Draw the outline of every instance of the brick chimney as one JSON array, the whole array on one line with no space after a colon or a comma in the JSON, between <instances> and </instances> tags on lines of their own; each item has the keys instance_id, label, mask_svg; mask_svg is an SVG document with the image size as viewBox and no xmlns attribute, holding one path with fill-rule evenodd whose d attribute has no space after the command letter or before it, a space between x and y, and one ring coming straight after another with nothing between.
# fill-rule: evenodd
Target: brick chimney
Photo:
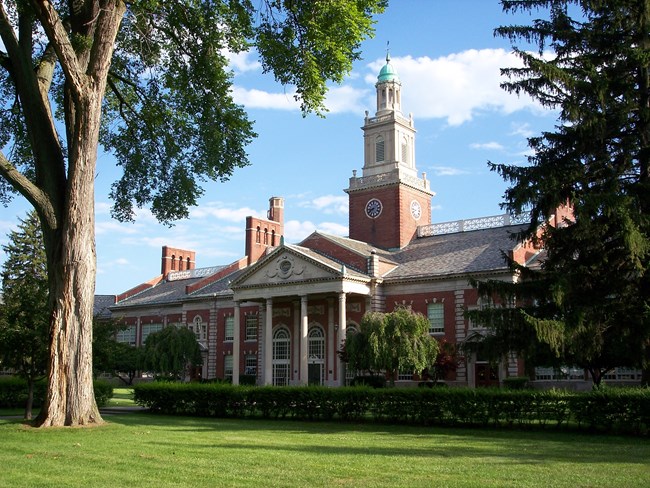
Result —
<instances>
[{"instance_id":1,"label":"brick chimney","mask_svg":"<svg viewBox=\"0 0 650 488\"><path fill-rule=\"evenodd\" d=\"M196 265L195 257L196 253L194 251L177 248L173 248L168 246L162 246L161 273L165 279L170 272L190 270L195 269Z\"/></svg>"},{"instance_id":2,"label":"brick chimney","mask_svg":"<svg viewBox=\"0 0 650 488\"><path fill-rule=\"evenodd\" d=\"M262 257L269 248L279 246L281 238L284 234L284 199L280 197L272 197L269 201L269 209L267 212L268 219L263 219L251 216L246 217L246 233L245 253L248 259L248 265L253 264Z\"/></svg>"}]
</instances>

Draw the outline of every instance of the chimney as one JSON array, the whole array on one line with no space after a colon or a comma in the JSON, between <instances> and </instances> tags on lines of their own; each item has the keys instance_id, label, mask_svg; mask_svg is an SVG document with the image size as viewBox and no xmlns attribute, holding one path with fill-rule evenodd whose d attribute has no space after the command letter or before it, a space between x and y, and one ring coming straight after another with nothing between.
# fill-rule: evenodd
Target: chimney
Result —
<instances>
[{"instance_id":1,"label":"chimney","mask_svg":"<svg viewBox=\"0 0 650 488\"><path fill-rule=\"evenodd\" d=\"M162 246L161 273L165 279L170 272L190 270L195 269L196 265L195 258L196 253L194 251L177 248L173 248L168 246Z\"/></svg>"},{"instance_id":2,"label":"chimney","mask_svg":"<svg viewBox=\"0 0 650 488\"><path fill-rule=\"evenodd\" d=\"M269 248L279 246L284 233L284 199L280 197L272 197L269 201L269 209L267 213L268 220L250 216L246 217L246 226L245 233L246 237L245 248L245 253L248 258L248 265L253 264L262 257Z\"/></svg>"}]
</instances>

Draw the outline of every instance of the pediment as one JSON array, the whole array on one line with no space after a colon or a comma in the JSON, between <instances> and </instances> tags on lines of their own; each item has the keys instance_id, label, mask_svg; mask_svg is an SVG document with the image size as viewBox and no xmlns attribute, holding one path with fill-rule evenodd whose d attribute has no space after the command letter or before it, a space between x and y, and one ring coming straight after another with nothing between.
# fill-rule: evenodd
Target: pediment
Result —
<instances>
[{"instance_id":1,"label":"pediment","mask_svg":"<svg viewBox=\"0 0 650 488\"><path fill-rule=\"evenodd\" d=\"M308 256L287 247L281 247L253 266L249 272L244 274L230 286L234 289L265 286L292 284L303 282L323 281L343 277L342 271L324 262L319 262Z\"/></svg>"}]
</instances>

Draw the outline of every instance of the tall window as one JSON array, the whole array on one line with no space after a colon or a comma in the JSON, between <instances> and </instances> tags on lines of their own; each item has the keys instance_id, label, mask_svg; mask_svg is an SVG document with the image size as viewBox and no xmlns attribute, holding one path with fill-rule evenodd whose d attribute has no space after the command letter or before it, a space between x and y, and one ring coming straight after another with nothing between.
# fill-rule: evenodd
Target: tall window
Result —
<instances>
[{"instance_id":1,"label":"tall window","mask_svg":"<svg viewBox=\"0 0 650 488\"><path fill-rule=\"evenodd\" d=\"M172 271L176 269L176 260L175 255L172 255L171 258L171 269Z\"/></svg>"},{"instance_id":2,"label":"tall window","mask_svg":"<svg viewBox=\"0 0 650 488\"><path fill-rule=\"evenodd\" d=\"M144 324L142 327L142 344L144 344L148 336L152 333L154 333L162 330L163 327L162 324Z\"/></svg>"},{"instance_id":3,"label":"tall window","mask_svg":"<svg viewBox=\"0 0 650 488\"><path fill-rule=\"evenodd\" d=\"M198 340L203 341L207 340L207 324L204 324L201 317L197 315L194 317L192 325L190 325L190 329L194 332Z\"/></svg>"},{"instance_id":4,"label":"tall window","mask_svg":"<svg viewBox=\"0 0 650 488\"><path fill-rule=\"evenodd\" d=\"M227 316L225 319L225 330L224 341L233 341L234 339L234 317L232 316Z\"/></svg>"},{"instance_id":5,"label":"tall window","mask_svg":"<svg viewBox=\"0 0 650 488\"><path fill-rule=\"evenodd\" d=\"M245 355L245 367L244 374L248 375L257 376L257 355L253 354Z\"/></svg>"},{"instance_id":6,"label":"tall window","mask_svg":"<svg viewBox=\"0 0 650 488\"><path fill-rule=\"evenodd\" d=\"M252 341L257 340L258 334L258 328L259 316L256 314L247 314L245 322L246 326L246 330L245 341Z\"/></svg>"},{"instance_id":7,"label":"tall window","mask_svg":"<svg viewBox=\"0 0 650 488\"><path fill-rule=\"evenodd\" d=\"M231 355L228 355L224 356L224 379L230 381L232 381L233 371L233 356Z\"/></svg>"},{"instance_id":8,"label":"tall window","mask_svg":"<svg viewBox=\"0 0 650 488\"><path fill-rule=\"evenodd\" d=\"M429 303L427 306L427 314L430 326L429 327L429 334L435 334L444 333L444 303Z\"/></svg>"},{"instance_id":9,"label":"tall window","mask_svg":"<svg viewBox=\"0 0 650 488\"><path fill-rule=\"evenodd\" d=\"M318 327L314 327L309 331L308 340L308 349L309 359L313 360L316 359L320 360L324 360L325 356L325 345L324 334L322 328Z\"/></svg>"},{"instance_id":10,"label":"tall window","mask_svg":"<svg viewBox=\"0 0 650 488\"><path fill-rule=\"evenodd\" d=\"M375 143L375 161L378 162L383 162L385 157L384 152L384 140L382 136L378 136Z\"/></svg>"},{"instance_id":11,"label":"tall window","mask_svg":"<svg viewBox=\"0 0 650 488\"><path fill-rule=\"evenodd\" d=\"M407 163L408 163L408 142L405 136L402 140L401 149L401 158L402 162Z\"/></svg>"},{"instance_id":12,"label":"tall window","mask_svg":"<svg viewBox=\"0 0 650 488\"><path fill-rule=\"evenodd\" d=\"M278 328L273 336L273 385L278 386L285 386L288 384L290 376L290 338L288 330L284 328Z\"/></svg>"},{"instance_id":13,"label":"tall window","mask_svg":"<svg viewBox=\"0 0 650 488\"><path fill-rule=\"evenodd\" d=\"M136 325L132 325L127 328L123 330L120 330L117 332L116 339L117 342L126 343L135 346L136 344Z\"/></svg>"},{"instance_id":14,"label":"tall window","mask_svg":"<svg viewBox=\"0 0 650 488\"><path fill-rule=\"evenodd\" d=\"M260 243L261 241L261 231L260 226L257 226L256 233L256 243Z\"/></svg>"}]
</instances>

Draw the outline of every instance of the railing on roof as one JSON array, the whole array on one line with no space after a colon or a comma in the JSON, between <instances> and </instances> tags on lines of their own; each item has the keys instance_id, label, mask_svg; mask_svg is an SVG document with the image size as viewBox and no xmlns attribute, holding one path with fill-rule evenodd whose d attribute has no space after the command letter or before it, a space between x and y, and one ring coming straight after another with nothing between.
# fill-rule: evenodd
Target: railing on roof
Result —
<instances>
[{"instance_id":1,"label":"railing on roof","mask_svg":"<svg viewBox=\"0 0 650 488\"><path fill-rule=\"evenodd\" d=\"M194 278L199 278L209 276L216 273L224 267L222 266L215 267L211 267L192 269L193 270L176 271L170 272L167 276L167 281L174 281L187 279Z\"/></svg>"},{"instance_id":2,"label":"railing on roof","mask_svg":"<svg viewBox=\"0 0 650 488\"><path fill-rule=\"evenodd\" d=\"M530 221L530 215L525 214L514 215L506 214L469 219L445 222L421 226L417 228L417 238L424 237L485 229L529 223Z\"/></svg>"}]
</instances>

